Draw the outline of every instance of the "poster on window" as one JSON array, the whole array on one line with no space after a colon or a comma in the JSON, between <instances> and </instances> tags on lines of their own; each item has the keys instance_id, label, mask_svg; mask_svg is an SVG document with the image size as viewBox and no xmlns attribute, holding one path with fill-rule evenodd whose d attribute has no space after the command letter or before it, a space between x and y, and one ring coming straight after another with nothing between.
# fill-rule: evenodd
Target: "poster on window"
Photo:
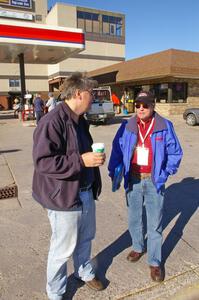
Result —
<instances>
[{"instance_id":1,"label":"poster on window","mask_svg":"<svg viewBox=\"0 0 199 300\"><path fill-rule=\"evenodd\" d=\"M32 8L32 0L0 0L0 5L2 4L10 6L18 7L23 8L28 8L28 9Z\"/></svg>"}]
</instances>

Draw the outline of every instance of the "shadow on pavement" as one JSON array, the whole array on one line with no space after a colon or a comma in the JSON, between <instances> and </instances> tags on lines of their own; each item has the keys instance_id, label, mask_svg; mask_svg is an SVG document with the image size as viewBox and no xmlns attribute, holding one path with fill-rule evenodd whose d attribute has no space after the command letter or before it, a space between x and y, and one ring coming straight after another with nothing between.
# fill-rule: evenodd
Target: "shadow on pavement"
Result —
<instances>
[{"instance_id":1,"label":"shadow on pavement","mask_svg":"<svg viewBox=\"0 0 199 300\"><path fill-rule=\"evenodd\" d=\"M15 119L14 115L14 111L10 112L12 111L7 111L9 112L1 112L0 115L0 120L13 119Z\"/></svg>"},{"instance_id":2,"label":"shadow on pavement","mask_svg":"<svg viewBox=\"0 0 199 300\"><path fill-rule=\"evenodd\" d=\"M165 196L165 203L164 210L163 229L165 229L170 222L178 215L179 215L173 227L166 238L163 244L162 250L163 256L163 265L171 253L176 246L178 242L183 236L183 231L186 225L189 221L197 209L199 204L199 180L192 177L188 177L183 179L180 183L173 184L166 189Z\"/></svg>"},{"instance_id":3,"label":"shadow on pavement","mask_svg":"<svg viewBox=\"0 0 199 300\"><path fill-rule=\"evenodd\" d=\"M111 244L99 253L93 260L94 267L96 270L97 275L102 282L103 282L106 287L109 285L109 281L106 278L106 273L108 269L112 263L114 258L123 251L127 248L131 246L132 242L128 230L127 230Z\"/></svg>"},{"instance_id":4,"label":"shadow on pavement","mask_svg":"<svg viewBox=\"0 0 199 300\"><path fill-rule=\"evenodd\" d=\"M176 246L178 242L182 237L184 228L198 208L199 202L199 180L192 177L187 177L180 182L173 184L166 189L165 196L165 200L163 220L163 229L165 229L170 222L176 217L178 217L173 227L167 236L164 242L162 247L163 259L163 268L167 259L173 250ZM108 269L111 265L115 257L127 248L131 246L132 242L128 230L127 230L111 244L103 250L94 258L92 262L96 271L97 275L106 287L109 285L109 281L106 278L106 273ZM72 274L68 279L68 287L66 295L63 300L71 300L75 294L78 288L84 284L78 282Z\"/></svg>"},{"instance_id":5,"label":"shadow on pavement","mask_svg":"<svg viewBox=\"0 0 199 300\"><path fill-rule=\"evenodd\" d=\"M109 282L106 278L106 273L108 269L112 263L114 258L115 257L127 248L131 246L131 239L128 231L127 229L120 237L107 247L103 250L92 260L92 264L96 272L97 276L103 283L106 288L109 284ZM67 290L64 296L64 300L72 300L74 296L78 289L84 285L84 282L82 282L76 279L72 273L68 278Z\"/></svg>"},{"instance_id":6,"label":"shadow on pavement","mask_svg":"<svg viewBox=\"0 0 199 300\"><path fill-rule=\"evenodd\" d=\"M67 290L65 294L64 295L63 300L72 300L74 296L78 289L78 288L82 287L85 283L81 281L76 279L72 273L68 278L67 281Z\"/></svg>"},{"instance_id":7,"label":"shadow on pavement","mask_svg":"<svg viewBox=\"0 0 199 300\"><path fill-rule=\"evenodd\" d=\"M3 154L7 153L11 153L15 152L22 151L21 149L12 149L10 150L0 150L0 155Z\"/></svg>"}]
</instances>

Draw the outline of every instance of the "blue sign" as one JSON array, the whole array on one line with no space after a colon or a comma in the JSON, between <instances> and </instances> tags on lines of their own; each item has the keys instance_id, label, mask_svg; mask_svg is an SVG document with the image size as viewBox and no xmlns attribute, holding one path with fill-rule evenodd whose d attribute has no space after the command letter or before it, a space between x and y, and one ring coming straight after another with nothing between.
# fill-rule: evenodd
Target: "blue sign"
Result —
<instances>
[{"instance_id":1,"label":"blue sign","mask_svg":"<svg viewBox=\"0 0 199 300\"><path fill-rule=\"evenodd\" d=\"M10 3L11 6L19 7L24 8L32 8L32 0L11 0Z\"/></svg>"}]
</instances>

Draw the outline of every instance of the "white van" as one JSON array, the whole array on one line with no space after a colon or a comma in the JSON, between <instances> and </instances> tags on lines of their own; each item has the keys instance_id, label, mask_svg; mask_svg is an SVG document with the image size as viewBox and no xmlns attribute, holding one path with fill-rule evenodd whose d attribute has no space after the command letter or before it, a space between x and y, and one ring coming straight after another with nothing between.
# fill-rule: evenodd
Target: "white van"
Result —
<instances>
[{"instance_id":1,"label":"white van","mask_svg":"<svg viewBox=\"0 0 199 300\"><path fill-rule=\"evenodd\" d=\"M86 113L86 117L88 121L93 122L102 122L106 123L115 116L115 114L112 100L111 99L111 89L108 85L103 87L95 88L93 90L93 101L90 110Z\"/></svg>"}]
</instances>

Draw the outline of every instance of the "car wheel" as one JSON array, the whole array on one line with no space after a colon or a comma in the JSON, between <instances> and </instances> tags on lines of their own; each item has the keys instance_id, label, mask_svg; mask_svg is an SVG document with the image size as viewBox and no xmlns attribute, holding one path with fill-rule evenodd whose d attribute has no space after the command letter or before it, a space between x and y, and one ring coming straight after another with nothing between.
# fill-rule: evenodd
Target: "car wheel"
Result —
<instances>
[{"instance_id":1,"label":"car wheel","mask_svg":"<svg viewBox=\"0 0 199 300\"><path fill-rule=\"evenodd\" d=\"M186 118L186 122L189 126L193 126L196 125L196 119L195 115L191 113L192 114L188 114Z\"/></svg>"}]
</instances>

